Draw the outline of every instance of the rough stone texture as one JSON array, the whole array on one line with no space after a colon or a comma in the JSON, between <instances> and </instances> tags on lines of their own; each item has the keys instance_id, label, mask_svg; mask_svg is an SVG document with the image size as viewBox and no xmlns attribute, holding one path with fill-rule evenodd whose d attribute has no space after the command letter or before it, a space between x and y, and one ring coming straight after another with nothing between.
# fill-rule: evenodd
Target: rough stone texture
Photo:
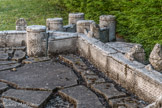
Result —
<instances>
[{"instance_id":1,"label":"rough stone texture","mask_svg":"<svg viewBox=\"0 0 162 108\"><path fill-rule=\"evenodd\" d=\"M113 106L111 107L114 108L119 108L123 106L125 108L144 108L144 105L142 104L138 101L137 100L130 97L120 97L122 98L118 98L110 99L109 101L109 105Z\"/></svg>"},{"instance_id":2,"label":"rough stone texture","mask_svg":"<svg viewBox=\"0 0 162 108\"><path fill-rule=\"evenodd\" d=\"M39 57L37 58L31 57L29 58L28 58L22 61L23 64L29 64L34 63L47 61L52 60L48 57Z\"/></svg>"},{"instance_id":3,"label":"rough stone texture","mask_svg":"<svg viewBox=\"0 0 162 108\"><path fill-rule=\"evenodd\" d=\"M119 52L124 54L129 52L135 45L139 45L137 44L132 43L120 42L110 42L106 43L107 45L116 50Z\"/></svg>"},{"instance_id":4,"label":"rough stone texture","mask_svg":"<svg viewBox=\"0 0 162 108\"><path fill-rule=\"evenodd\" d=\"M47 99L48 99L52 92L50 91L37 91L23 90L19 90L11 89L7 91L2 94L2 97L5 98L9 99L18 100L21 102L33 107L37 107L41 108L43 105L44 104L45 104Z\"/></svg>"},{"instance_id":5,"label":"rough stone texture","mask_svg":"<svg viewBox=\"0 0 162 108\"><path fill-rule=\"evenodd\" d=\"M71 24L69 25L63 26L64 32L71 32L75 33L76 31L76 24Z\"/></svg>"},{"instance_id":6,"label":"rough stone texture","mask_svg":"<svg viewBox=\"0 0 162 108\"><path fill-rule=\"evenodd\" d=\"M46 21L47 30L56 31L63 31L63 19L61 18L48 18Z\"/></svg>"},{"instance_id":7,"label":"rough stone texture","mask_svg":"<svg viewBox=\"0 0 162 108\"><path fill-rule=\"evenodd\" d=\"M150 55L149 60L154 69L160 72L162 72L162 46L160 44L156 44Z\"/></svg>"},{"instance_id":8,"label":"rough stone texture","mask_svg":"<svg viewBox=\"0 0 162 108\"><path fill-rule=\"evenodd\" d=\"M94 22L93 21L90 25L90 30L87 35L89 37L91 37L99 39L100 37L100 29L99 25Z\"/></svg>"},{"instance_id":9,"label":"rough stone texture","mask_svg":"<svg viewBox=\"0 0 162 108\"><path fill-rule=\"evenodd\" d=\"M75 24L76 26L77 22L77 21L82 20L84 20L84 13L70 13L69 16L69 26L71 24Z\"/></svg>"},{"instance_id":10,"label":"rough stone texture","mask_svg":"<svg viewBox=\"0 0 162 108\"><path fill-rule=\"evenodd\" d=\"M21 46L25 46L26 42L26 31L15 31L11 30L13 31L0 31L0 47L12 47L17 46L17 47Z\"/></svg>"},{"instance_id":11,"label":"rough stone texture","mask_svg":"<svg viewBox=\"0 0 162 108\"><path fill-rule=\"evenodd\" d=\"M0 82L0 94L9 87L6 85L8 84Z\"/></svg>"},{"instance_id":12,"label":"rough stone texture","mask_svg":"<svg viewBox=\"0 0 162 108\"><path fill-rule=\"evenodd\" d=\"M109 42L109 29L107 28L101 28L100 31L100 40L105 43L108 42Z\"/></svg>"},{"instance_id":13,"label":"rough stone texture","mask_svg":"<svg viewBox=\"0 0 162 108\"><path fill-rule=\"evenodd\" d=\"M19 63L15 63L17 64L10 64L4 65L0 65L0 71L11 70L16 68L22 65Z\"/></svg>"},{"instance_id":14,"label":"rough stone texture","mask_svg":"<svg viewBox=\"0 0 162 108\"><path fill-rule=\"evenodd\" d=\"M116 89L112 83L102 83L100 84L92 84L92 86L93 90L94 90L98 93L102 94L106 99L108 102L109 99L116 98L124 97L127 95L123 92L121 92Z\"/></svg>"},{"instance_id":15,"label":"rough stone texture","mask_svg":"<svg viewBox=\"0 0 162 108\"><path fill-rule=\"evenodd\" d=\"M146 108L162 108L162 96L160 96L155 102L145 107Z\"/></svg>"},{"instance_id":16,"label":"rough stone texture","mask_svg":"<svg viewBox=\"0 0 162 108\"><path fill-rule=\"evenodd\" d=\"M25 19L23 18L21 18L17 20L16 23L16 30L19 31L25 31L27 26L27 23Z\"/></svg>"},{"instance_id":17,"label":"rough stone texture","mask_svg":"<svg viewBox=\"0 0 162 108\"><path fill-rule=\"evenodd\" d=\"M66 53L68 52L71 53L76 51L76 45L77 39L75 36L74 38L70 36L57 36L59 37L51 38L49 39L48 46L48 54L53 55L51 54Z\"/></svg>"},{"instance_id":18,"label":"rough stone texture","mask_svg":"<svg viewBox=\"0 0 162 108\"><path fill-rule=\"evenodd\" d=\"M119 53L111 53L111 51L113 47L105 49L103 48L107 46L110 47L110 46L105 44L105 46L101 44L97 45L98 41L95 41L95 39L89 38L83 35L79 34L78 44L78 48L80 55L81 55L88 58L93 64L97 66L98 64L103 63L105 64L105 68L104 65L99 66L99 67L104 66L100 69L101 68L98 68L104 72L104 74L111 78L119 84L126 88L126 89L140 97L140 99L142 99L146 101L151 102L155 101L162 92L162 74L155 71L149 71L143 67L145 67L146 66L136 61L131 61L126 58L125 57L123 54ZM102 55L106 55L102 57L105 59L97 59ZM96 55L97 53L101 55L97 56ZM94 47L96 43L97 47ZM89 59L89 58L93 58L94 59ZM88 46L92 46L91 48ZM95 50L98 49L98 51ZM91 54L90 52L91 50Z\"/></svg>"},{"instance_id":19,"label":"rough stone texture","mask_svg":"<svg viewBox=\"0 0 162 108\"><path fill-rule=\"evenodd\" d=\"M7 55L9 54L2 51L0 53L0 60L5 61L3 60L8 60L9 56Z\"/></svg>"},{"instance_id":20,"label":"rough stone texture","mask_svg":"<svg viewBox=\"0 0 162 108\"><path fill-rule=\"evenodd\" d=\"M12 85L10 86L14 86L17 88L31 89L48 90L52 90L56 88L57 87L66 87L74 85L78 84L77 83L77 78L76 76L70 68L66 67L65 66L58 63L54 63L50 61L46 62L42 62L30 64L26 64L26 65L17 69L18 70L14 72L8 71L4 71L0 73L0 80L1 80L9 82L7 83Z\"/></svg>"},{"instance_id":21,"label":"rough stone texture","mask_svg":"<svg viewBox=\"0 0 162 108\"><path fill-rule=\"evenodd\" d=\"M61 90L59 92L60 95L68 99L73 102L75 103L73 104L75 104L77 108L104 108L102 104L100 102L97 96L91 91L87 88L81 85L79 86L77 86Z\"/></svg>"},{"instance_id":22,"label":"rough stone texture","mask_svg":"<svg viewBox=\"0 0 162 108\"><path fill-rule=\"evenodd\" d=\"M12 60L19 61L23 60L26 56L26 53L24 51L20 50L16 50L14 53L14 55L12 59Z\"/></svg>"},{"instance_id":23,"label":"rough stone texture","mask_svg":"<svg viewBox=\"0 0 162 108\"><path fill-rule=\"evenodd\" d=\"M3 103L3 107L1 108L5 107L3 108L33 108L29 106L28 105L17 102L10 99L1 98L1 99Z\"/></svg>"},{"instance_id":24,"label":"rough stone texture","mask_svg":"<svg viewBox=\"0 0 162 108\"><path fill-rule=\"evenodd\" d=\"M91 20L79 20L77 23L77 32L80 33L84 33L85 28L88 32L90 29L90 24L95 21Z\"/></svg>"},{"instance_id":25,"label":"rough stone texture","mask_svg":"<svg viewBox=\"0 0 162 108\"><path fill-rule=\"evenodd\" d=\"M28 26L27 29L27 55L31 57L34 56L43 56L45 52L42 47L43 47L42 44L43 46L42 42L43 44L43 39L44 39L48 38L46 36L46 28L47 27L38 25L34 25L32 26Z\"/></svg>"},{"instance_id":26,"label":"rough stone texture","mask_svg":"<svg viewBox=\"0 0 162 108\"><path fill-rule=\"evenodd\" d=\"M135 45L130 51L125 54L126 58L127 58L132 61L136 60L137 61L142 62L140 63L145 63L146 56L145 53L144 48L143 50L142 45Z\"/></svg>"},{"instance_id":27,"label":"rough stone texture","mask_svg":"<svg viewBox=\"0 0 162 108\"><path fill-rule=\"evenodd\" d=\"M0 61L0 65L5 65L16 64L18 62L14 61Z\"/></svg>"},{"instance_id":28,"label":"rough stone texture","mask_svg":"<svg viewBox=\"0 0 162 108\"><path fill-rule=\"evenodd\" d=\"M105 28L105 27L109 29L109 40L110 42L116 40L116 22L115 18L116 20L115 16L111 15L103 15L101 16L100 17L100 23L99 21L100 25L99 23L100 27L101 28Z\"/></svg>"}]
</instances>

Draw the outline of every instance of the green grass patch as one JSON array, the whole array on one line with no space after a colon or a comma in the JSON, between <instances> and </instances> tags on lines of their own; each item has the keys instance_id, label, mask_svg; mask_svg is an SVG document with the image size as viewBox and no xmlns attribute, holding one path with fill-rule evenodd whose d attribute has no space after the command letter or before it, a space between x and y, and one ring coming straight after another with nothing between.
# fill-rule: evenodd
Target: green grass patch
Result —
<instances>
[{"instance_id":1,"label":"green grass patch","mask_svg":"<svg viewBox=\"0 0 162 108\"><path fill-rule=\"evenodd\" d=\"M67 23L68 19L68 13L62 8L60 8L51 3L52 0L0 0L0 30L14 30L16 25L15 23L17 19L21 18L25 18L27 21L28 25L46 25L46 20L47 18L62 17L64 18L64 23Z\"/></svg>"}]
</instances>

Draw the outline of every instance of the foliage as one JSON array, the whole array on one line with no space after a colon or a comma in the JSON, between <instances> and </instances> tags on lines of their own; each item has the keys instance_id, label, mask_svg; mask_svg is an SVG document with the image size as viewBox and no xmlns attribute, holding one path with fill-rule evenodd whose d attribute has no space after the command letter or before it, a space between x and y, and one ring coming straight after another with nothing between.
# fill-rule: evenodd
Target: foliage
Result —
<instances>
[{"instance_id":1,"label":"foliage","mask_svg":"<svg viewBox=\"0 0 162 108\"><path fill-rule=\"evenodd\" d=\"M109 15L109 14L114 15L116 16L117 22L117 32L120 36L124 36L125 39L130 42L139 43L143 45L148 56L151 51L153 47L156 43L158 43L162 44L162 1L160 0L1 0L0 5L0 20L1 18L0 26L0 30L15 29L15 22L18 18L22 17L26 19L28 23L28 25L38 24L45 25L46 20L47 18L56 17L63 17L64 19L64 23L67 24L68 14L70 12L84 12L86 16L85 15L86 19L90 19L95 21L98 22L99 20L99 16L104 14Z\"/></svg>"},{"instance_id":2,"label":"foliage","mask_svg":"<svg viewBox=\"0 0 162 108\"><path fill-rule=\"evenodd\" d=\"M162 1L160 0L62 0L62 4L66 7L68 11L73 12L84 12L86 15L86 19L91 19L97 22L99 21L99 16L105 14L105 15L112 14L110 15L115 15L117 20L117 33L122 36L124 36L125 39L130 42L139 43L143 45L148 56L152 49L155 44L158 43L162 44Z\"/></svg>"}]
</instances>

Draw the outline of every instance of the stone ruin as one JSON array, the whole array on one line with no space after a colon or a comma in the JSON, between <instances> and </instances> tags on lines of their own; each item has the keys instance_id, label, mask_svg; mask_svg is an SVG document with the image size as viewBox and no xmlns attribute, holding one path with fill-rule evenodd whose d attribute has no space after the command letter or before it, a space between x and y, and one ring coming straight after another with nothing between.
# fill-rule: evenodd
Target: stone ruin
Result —
<instances>
[{"instance_id":1,"label":"stone ruin","mask_svg":"<svg viewBox=\"0 0 162 108\"><path fill-rule=\"evenodd\" d=\"M6 31L0 31L0 72L0 93L2 94L0 104L1 106L1 100L5 107L6 102L18 104L17 102L21 101L26 106L41 108L46 99L50 96L53 90L59 90L58 93L74 104L74 107L83 108L81 107L96 108L105 106L101 100L99 101L97 96L102 97L111 107L116 108L122 107L126 108L141 107L147 106L141 103L136 99L129 96L121 88L121 91L116 89L115 85L104 79L109 78L129 91L145 101L152 103L146 108L156 108L155 105L161 107L161 99L158 98L162 95L162 74L159 72L162 72L162 45L156 44L149 58L150 64L147 65L145 59L145 52L141 45L133 43L119 42L115 41L116 39L115 33L116 27L116 21L114 16L110 15L104 15L100 16L99 26L92 20L84 20L84 13L69 13L69 24L64 26L62 18L48 18L46 21L46 26L40 25L35 25L27 26L27 22L21 17L16 23L16 30ZM82 84L78 84L78 77L68 68L61 64L53 63L56 65L52 65L50 61L52 56L58 56L53 61L59 61L68 64L81 78L85 82L84 87ZM94 72L86 69L94 66L88 66L81 58L81 56L85 58L97 68L100 70L99 73L103 78L99 76ZM16 89L9 89L7 84L10 86ZM33 100L28 97L34 95ZM78 54L80 57L72 54ZM82 98L89 95L90 97ZM21 65L25 63L25 67ZM38 80L36 76L40 76ZM93 102L94 106L90 106ZM7 71L5 70L11 70L12 72ZM131 103L132 100L135 103Z\"/></svg>"}]
</instances>

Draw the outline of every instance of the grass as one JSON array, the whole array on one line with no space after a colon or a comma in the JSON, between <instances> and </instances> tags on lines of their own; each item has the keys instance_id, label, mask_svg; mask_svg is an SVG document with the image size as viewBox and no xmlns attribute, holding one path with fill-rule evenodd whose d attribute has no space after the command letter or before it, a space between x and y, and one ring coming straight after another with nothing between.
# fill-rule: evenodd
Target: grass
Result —
<instances>
[{"instance_id":1,"label":"grass","mask_svg":"<svg viewBox=\"0 0 162 108\"><path fill-rule=\"evenodd\" d=\"M16 23L15 25L15 23L17 19L21 18L25 18L29 26L30 25L46 25L46 19L49 18L60 17L64 18L64 23L66 24L68 20L68 13L64 10L57 7L49 2L53 0L0 0L0 31L5 30L15 30Z\"/></svg>"}]
</instances>

